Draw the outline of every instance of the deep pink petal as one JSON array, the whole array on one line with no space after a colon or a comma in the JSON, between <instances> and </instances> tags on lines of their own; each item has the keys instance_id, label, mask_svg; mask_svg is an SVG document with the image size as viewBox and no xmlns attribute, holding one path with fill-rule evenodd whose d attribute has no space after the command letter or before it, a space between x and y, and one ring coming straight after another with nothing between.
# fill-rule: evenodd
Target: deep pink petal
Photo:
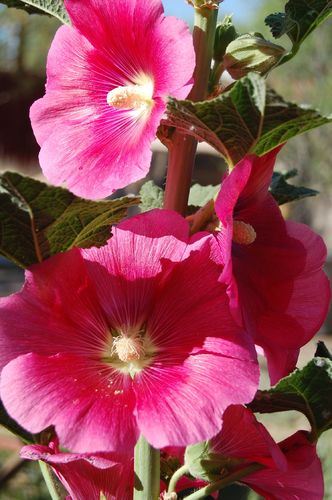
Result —
<instances>
[{"instance_id":1,"label":"deep pink petal","mask_svg":"<svg viewBox=\"0 0 332 500\"><path fill-rule=\"evenodd\" d=\"M44 357L33 353L17 358L6 365L1 374L1 398L9 414L30 432L37 433L53 424L64 446L79 452L113 451L112 450L132 451L138 437L138 431L133 413L135 401L130 377L115 372L100 362L84 359L70 355L59 355L51 357Z\"/></svg>"},{"instance_id":2,"label":"deep pink petal","mask_svg":"<svg viewBox=\"0 0 332 500\"><path fill-rule=\"evenodd\" d=\"M321 464L316 452L315 445L309 442L304 433L298 432L280 444L280 448L284 453L288 461L288 470L284 472L271 469L266 469L257 472L247 477L242 481L268 500L292 500L296 499L307 500L322 500L324 496L324 484Z\"/></svg>"},{"instance_id":3,"label":"deep pink petal","mask_svg":"<svg viewBox=\"0 0 332 500\"><path fill-rule=\"evenodd\" d=\"M288 466L285 458L279 447L262 424L257 421L253 413L249 410L242 406L230 406L226 411L224 415L224 421L222 431L210 441L209 446L212 452L231 458L240 458L250 462L257 462L269 467L285 470Z\"/></svg>"},{"instance_id":4,"label":"deep pink petal","mask_svg":"<svg viewBox=\"0 0 332 500\"><path fill-rule=\"evenodd\" d=\"M32 266L26 273L26 282L21 292L0 300L1 321L0 326L0 368L19 355L33 352L48 356L60 353L69 352L81 355L95 355L103 350L108 329L105 317L98 303L95 288L87 274L86 267L79 250L75 249L68 252L54 256L40 264Z\"/></svg>"}]
</instances>

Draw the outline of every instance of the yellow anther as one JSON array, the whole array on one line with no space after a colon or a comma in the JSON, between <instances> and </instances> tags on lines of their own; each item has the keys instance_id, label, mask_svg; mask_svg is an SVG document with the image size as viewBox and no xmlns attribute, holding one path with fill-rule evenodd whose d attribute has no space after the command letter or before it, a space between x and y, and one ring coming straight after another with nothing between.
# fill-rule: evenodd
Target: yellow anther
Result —
<instances>
[{"instance_id":1,"label":"yellow anther","mask_svg":"<svg viewBox=\"0 0 332 500\"><path fill-rule=\"evenodd\" d=\"M256 233L253 227L249 224L242 221L238 221L234 220L233 227L233 241L236 243L244 245L249 245L253 243L255 241L256 237Z\"/></svg>"}]
</instances>

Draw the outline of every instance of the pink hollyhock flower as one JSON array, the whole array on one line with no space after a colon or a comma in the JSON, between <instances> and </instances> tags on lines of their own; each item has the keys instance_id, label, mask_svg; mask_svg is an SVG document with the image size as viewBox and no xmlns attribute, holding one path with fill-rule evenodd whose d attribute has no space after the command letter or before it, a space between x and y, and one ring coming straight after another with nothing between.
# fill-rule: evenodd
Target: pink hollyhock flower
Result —
<instances>
[{"instance_id":1,"label":"pink hollyhock flower","mask_svg":"<svg viewBox=\"0 0 332 500\"><path fill-rule=\"evenodd\" d=\"M46 96L34 103L31 109L31 121L34 132L41 147L40 162L45 175L55 186L65 182L74 194L90 198L101 198L143 177L148 173L151 157L150 147L166 107L166 98L170 95L181 99L186 97L191 89L195 58L191 35L183 21L164 16L161 0L65 0L65 5L74 27L64 26L58 30L48 55Z\"/></svg>"},{"instance_id":2,"label":"pink hollyhock flower","mask_svg":"<svg viewBox=\"0 0 332 500\"><path fill-rule=\"evenodd\" d=\"M262 157L250 156L245 157L224 180L215 205L215 210L221 222L222 258L225 263L223 280L230 284L230 295L232 308L236 312L240 311L247 329L251 332L256 344L262 347L267 358L271 381L274 383L294 369L298 356L299 348L308 342L322 325L327 313L330 296L329 282L322 269L326 256L326 248L322 239L305 225L291 221L285 221L276 202L268 191L278 148Z\"/></svg>"},{"instance_id":3,"label":"pink hollyhock flower","mask_svg":"<svg viewBox=\"0 0 332 500\"><path fill-rule=\"evenodd\" d=\"M133 458L128 455L114 454L116 453L81 454L63 453L59 451L58 442L55 438L48 446L36 445L30 445L23 447L20 454L22 458L30 460L40 460L50 465L56 475L70 495L67 500L101 500L101 493L106 500L132 500L133 496L134 480L134 475Z\"/></svg>"},{"instance_id":4,"label":"pink hollyhock flower","mask_svg":"<svg viewBox=\"0 0 332 500\"><path fill-rule=\"evenodd\" d=\"M114 235L103 248L75 249L34 266L27 272L25 286L21 292L1 300L0 343L1 396L8 413L30 432L36 433L53 424L63 445L78 452L110 451L121 449L132 449L140 432L157 449L168 445L183 446L212 436L220 429L223 412L231 404L251 401L257 389L259 375L256 357L251 339L235 322L230 313L226 286L218 280L223 268L210 257L212 240L208 232L195 242L189 240L189 226L181 216L172 211L154 210L122 222L114 231Z\"/></svg>"},{"instance_id":5,"label":"pink hollyhock flower","mask_svg":"<svg viewBox=\"0 0 332 500\"><path fill-rule=\"evenodd\" d=\"M308 433L300 431L278 444L272 438L262 424L258 423L251 411L241 406L230 406L224 414L224 423L221 432L212 439L205 450L206 456L205 465L210 461L209 471L213 472L213 466L215 462L215 473L220 474L221 462L225 463L225 478L228 474L244 470L253 463L262 465L262 469L245 476L239 480L253 489L268 500L322 500L324 491L324 485L321 465L316 453L316 446L308 441ZM204 456L198 458L204 461ZM188 454L190 460L190 453L188 449Z\"/></svg>"}]
</instances>

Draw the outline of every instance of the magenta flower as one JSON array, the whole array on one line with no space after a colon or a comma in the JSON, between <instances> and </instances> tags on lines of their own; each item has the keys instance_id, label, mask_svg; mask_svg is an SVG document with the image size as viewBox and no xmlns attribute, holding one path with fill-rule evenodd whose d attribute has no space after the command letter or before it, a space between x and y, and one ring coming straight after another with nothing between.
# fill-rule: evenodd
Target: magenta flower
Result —
<instances>
[{"instance_id":1,"label":"magenta flower","mask_svg":"<svg viewBox=\"0 0 332 500\"><path fill-rule=\"evenodd\" d=\"M324 485L321 464L316 452L316 446L309 442L307 433L303 431L298 432L277 445L262 424L258 423L251 411L243 407L233 406L227 409L224 416L224 424L221 432L209 442L209 451L215 461L219 454L224 457L235 459L238 463L236 470L241 471L253 463L262 464L262 469L242 478L241 482L249 486L268 500L322 500L324 492Z\"/></svg>"},{"instance_id":2,"label":"magenta flower","mask_svg":"<svg viewBox=\"0 0 332 500\"><path fill-rule=\"evenodd\" d=\"M262 347L267 358L271 380L273 384L294 369L298 356L299 348L308 342L323 324L328 308L330 296L329 282L322 269L326 256L326 248L323 240L308 227L299 223L284 220L277 204L268 191L278 148L262 157L248 156L241 161L224 181L214 207L222 225L222 230L219 237L222 242L222 259L226 263L222 279L230 285L229 292L234 313L243 317L244 323L253 336L255 343Z\"/></svg>"},{"instance_id":3,"label":"magenta flower","mask_svg":"<svg viewBox=\"0 0 332 500\"><path fill-rule=\"evenodd\" d=\"M218 281L222 268L210 257L212 240L208 232L197 241L190 243L188 223L179 215L172 211L155 210L120 223L106 246L86 250L74 249L32 267L27 273L25 286L21 292L1 300L0 344L1 398L11 416L31 432L35 433L54 424L61 443L68 448L80 452L108 451L132 449L140 432L157 448L168 446L182 446L211 437L220 429L224 410L231 404L249 402L255 394L258 383L258 368L252 340L234 321L230 313L226 285Z\"/></svg>"},{"instance_id":4,"label":"magenta flower","mask_svg":"<svg viewBox=\"0 0 332 500\"><path fill-rule=\"evenodd\" d=\"M164 17L161 0L65 0L65 4L74 27L63 26L58 30L48 55L46 95L31 107L31 121L37 140L41 147L40 162L45 175L55 186L65 183L75 194L89 198L101 198L143 177L148 173L151 157L150 146L155 137L160 120L166 108L166 97L171 95L177 98L185 98L191 89L195 58L191 35L183 22L171 17Z\"/></svg>"},{"instance_id":5,"label":"magenta flower","mask_svg":"<svg viewBox=\"0 0 332 500\"><path fill-rule=\"evenodd\" d=\"M122 455L113 453L81 454L63 453L59 451L58 442L55 438L48 446L36 445L30 445L23 447L20 454L22 458L30 460L40 460L51 466L54 472L69 494L68 500L101 500L101 492L107 500L132 500L133 496L134 480L134 473L133 458L129 455Z\"/></svg>"}]
</instances>

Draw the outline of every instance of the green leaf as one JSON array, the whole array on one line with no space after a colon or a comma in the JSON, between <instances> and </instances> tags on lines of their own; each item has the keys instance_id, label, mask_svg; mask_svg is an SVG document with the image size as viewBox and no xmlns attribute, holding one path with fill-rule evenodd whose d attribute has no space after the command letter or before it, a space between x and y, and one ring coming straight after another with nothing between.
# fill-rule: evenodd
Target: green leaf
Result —
<instances>
[{"instance_id":1,"label":"green leaf","mask_svg":"<svg viewBox=\"0 0 332 500\"><path fill-rule=\"evenodd\" d=\"M152 181L147 181L141 188L139 194L141 201L139 206L142 213L143 212L156 208L162 208L164 199L164 193L163 189L158 186Z\"/></svg>"},{"instance_id":2,"label":"green leaf","mask_svg":"<svg viewBox=\"0 0 332 500\"><path fill-rule=\"evenodd\" d=\"M70 192L62 188L49 186L39 181L9 171L0 176L0 254L11 260L21 267L26 267L34 263L39 262L53 255L76 246L87 248L93 246L102 246L110 236L110 225L117 223L125 217L129 207L138 204L138 198L123 198L107 201L94 202L77 197Z\"/></svg>"},{"instance_id":3,"label":"green leaf","mask_svg":"<svg viewBox=\"0 0 332 500\"><path fill-rule=\"evenodd\" d=\"M238 37L237 31L233 24L232 20L232 16L227 15L220 24L217 25L216 30L214 44L213 59L218 62L222 62L224 54L225 54L227 46L234 40Z\"/></svg>"},{"instance_id":4,"label":"green leaf","mask_svg":"<svg viewBox=\"0 0 332 500\"><path fill-rule=\"evenodd\" d=\"M265 21L270 28L273 36L279 38L286 34L290 39L293 45L293 52L297 51L301 44L308 36L314 30L325 20L332 14L332 0L289 0L285 6L285 13L280 13L272 14L267 17Z\"/></svg>"},{"instance_id":5,"label":"green leaf","mask_svg":"<svg viewBox=\"0 0 332 500\"><path fill-rule=\"evenodd\" d=\"M297 410L306 415L312 427L313 434L317 439L321 433L332 427L332 360L324 357L315 357L302 370L297 369L287 377L283 379L274 387L267 391L258 391L255 400L248 406L255 412L266 413L270 413L282 411Z\"/></svg>"},{"instance_id":6,"label":"green leaf","mask_svg":"<svg viewBox=\"0 0 332 500\"><path fill-rule=\"evenodd\" d=\"M212 185L202 186L198 184L194 184L191 188L190 191L188 204L192 206L198 207L202 207L212 199L214 199L220 189L220 185Z\"/></svg>"},{"instance_id":7,"label":"green leaf","mask_svg":"<svg viewBox=\"0 0 332 500\"><path fill-rule=\"evenodd\" d=\"M286 101L272 89L268 89L263 124L260 136L253 150L253 152L260 156L270 151L276 147L288 141L292 138L319 127L332 122L332 115L325 116L321 114L316 110L304 105L298 105L294 103Z\"/></svg>"},{"instance_id":8,"label":"green leaf","mask_svg":"<svg viewBox=\"0 0 332 500\"><path fill-rule=\"evenodd\" d=\"M12 7L22 9L31 14L37 13L38 14L47 14L55 17L65 24L70 24L69 18L65 8L63 0L1 0L1 3L7 5L5 6Z\"/></svg>"},{"instance_id":9,"label":"green leaf","mask_svg":"<svg viewBox=\"0 0 332 500\"><path fill-rule=\"evenodd\" d=\"M287 182L288 179L296 176L298 172L294 169L285 173L278 172L274 172L273 175L270 187L270 191L273 196L279 205L302 199L308 197L316 196L319 192L315 190L309 188L298 186L292 185Z\"/></svg>"},{"instance_id":10,"label":"green leaf","mask_svg":"<svg viewBox=\"0 0 332 500\"><path fill-rule=\"evenodd\" d=\"M265 81L258 75L254 73L237 82L230 91L213 100L196 103L189 101L180 101L170 98L168 106L168 117L167 124L175 127L184 132L194 136L199 140L207 142L223 155L229 163L236 163L254 146L260 133L265 103Z\"/></svg>"},{"instance_id":11,"label":"green leaf","mask_svg":"<svg viewBox=\"0 0 332 500\"><path fill-rule=\"evenodd\" d=\"M231 90L212 100L195 103L188 101L169 100L168 109L168 116L164 124L177 128L184 133L194 136L197 140L207 142L226 158L229 164L234 164L241 160L247 153L253 152L260 156L298 135L332 121L332 116L322 116L315 110L284 101L279 95L272 90L266 91L265 79L254 72L235 83Z\"/></svg>"}]
</instances>

